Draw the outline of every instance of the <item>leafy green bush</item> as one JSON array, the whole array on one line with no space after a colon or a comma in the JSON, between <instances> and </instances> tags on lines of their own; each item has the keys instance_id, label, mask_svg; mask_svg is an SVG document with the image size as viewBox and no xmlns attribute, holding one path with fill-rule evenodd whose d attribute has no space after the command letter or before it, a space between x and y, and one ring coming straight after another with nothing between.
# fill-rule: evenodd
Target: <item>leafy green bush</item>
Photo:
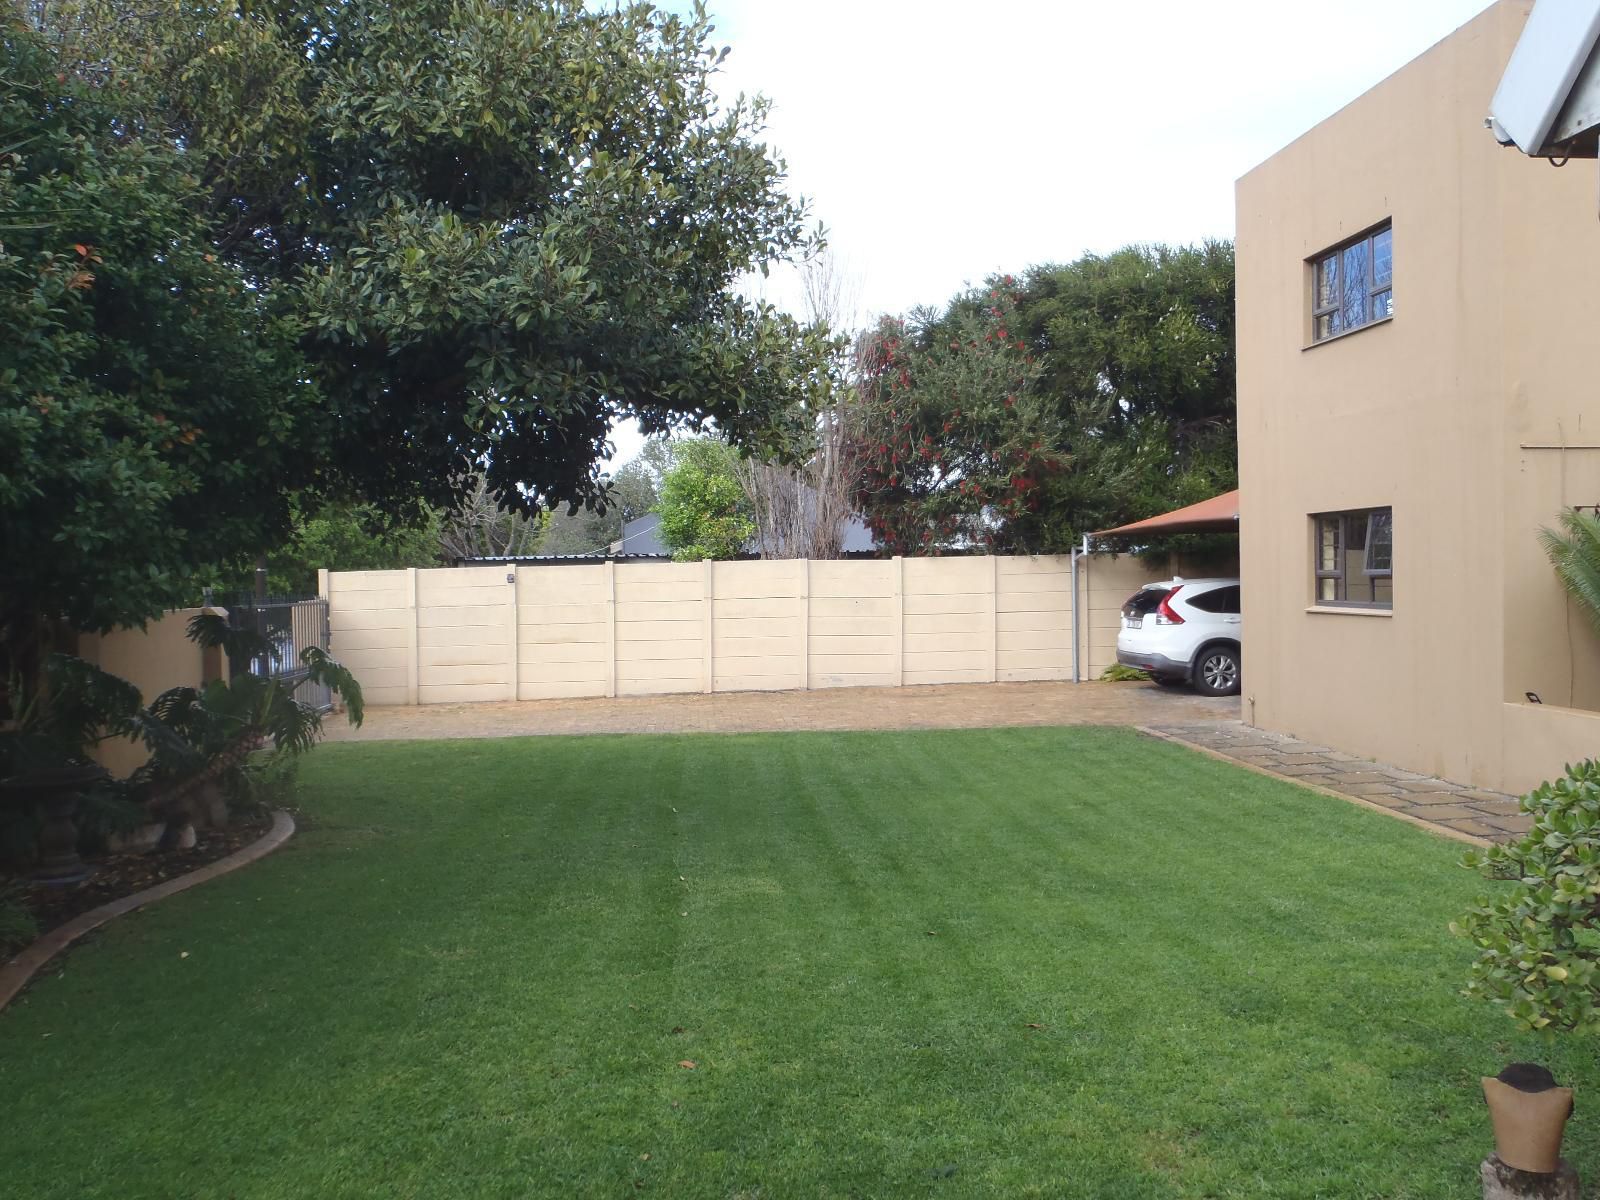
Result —
<instances>
[{"instance_id":1,"label":"leafy green bush","mask_svg":"<svg viewBox=\"0 0 1600 1200\"><path fill-rule=\"evenodd\" d=\"M263 813L271 809L282 807L291 799L298 775L299 759L292 753L275 750L262 750L250 755L224 783L229 809L235 812Z\"/></svg>"},{"instance_id":2,"label":"leafy green bush","mask_svg":"<svg viewBox=\"0 0 1600 1200\"><path fill-rule=\"evenodd\" d=\"M660 536L676 560L731 559L740 554L757 531L744 494L733 469L737 456L731 445L705 437L683 442L675 446L673 467L665 474L656 511L660 514Z\"/></svg>"},{"instance_id":3,"label":"leafy green bush","mask_svg":"<svg viewBox=\"0 0 1600 1200\"><path fill-rule=\"evenodd\" d=\"M1565 768L1564 776L1544 783L1521 799L1521 809L1535 820L1529 832L1516 842L1468 852L1461 864L1511 886L1480 898L1450 929L1470 939L1479 949L1465 994L1498 1003L1525 1030L1600 1032L1600 764L1587 760Z\"/></svg>"},{"instance_id":4,"label":"leafy green bush","mask_svg":"<svg viewBox=\"0 0 1600 1200\"><path fill-rule=\"evenodd\" d=\"M1147 681L1151 678L1148 673L1142 670L1118 663L1107 667L1099 677L1100 681L1119 682L1130 682Z\"/></svg>"}]
</instances>

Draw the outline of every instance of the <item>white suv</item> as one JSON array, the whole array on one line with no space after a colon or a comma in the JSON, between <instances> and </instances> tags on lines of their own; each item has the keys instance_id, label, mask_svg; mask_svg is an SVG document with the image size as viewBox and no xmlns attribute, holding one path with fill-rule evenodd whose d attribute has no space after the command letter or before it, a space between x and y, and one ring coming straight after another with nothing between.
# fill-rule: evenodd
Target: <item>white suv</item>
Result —
<instances>
[{"instance_id":1,"label":"white suv","mask_svg":"<svg viewBox=\"0 0 1600 1200\"><path fill-rule=\"evenodd\" d=\"M1124 603L1117 643L1117 662L1146 671L1155 682L1168 687L1190 682L1203 694L1218 696L1236 694L1240 691L1242 669L1241 648L1240 581L1235 578L1177 579L1147 585Z\"/></svg>"}]
</instances>

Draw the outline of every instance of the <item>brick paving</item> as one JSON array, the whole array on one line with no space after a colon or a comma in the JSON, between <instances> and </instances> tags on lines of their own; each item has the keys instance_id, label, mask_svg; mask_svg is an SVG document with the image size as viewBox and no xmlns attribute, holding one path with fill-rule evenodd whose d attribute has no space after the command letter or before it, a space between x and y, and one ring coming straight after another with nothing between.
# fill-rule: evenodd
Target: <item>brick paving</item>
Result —
<instances>
[{"instance_id":1,"label":"brick paving","mask_svg":"<svg viewBox=\"0 0 1600 1200\"><path fill-rule=\"evenodd\" d=\"M1369 761L1283 735L1256 729L1236 721L1166 722L1145 726L1147 731L1266 772L1379 807L1423 824L1450 831L1452 836L1504 841L1527 831L1533 818L1521 813L1515 796L1465 786Z\"/></svg>"}]
</instances>

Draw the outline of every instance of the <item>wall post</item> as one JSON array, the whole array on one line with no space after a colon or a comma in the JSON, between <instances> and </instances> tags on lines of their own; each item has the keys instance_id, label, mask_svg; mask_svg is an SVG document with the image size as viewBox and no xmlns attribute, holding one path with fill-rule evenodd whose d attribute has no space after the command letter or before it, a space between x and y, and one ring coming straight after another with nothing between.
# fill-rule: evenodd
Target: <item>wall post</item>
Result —
<instances>
[{"instance_id":1,"label":"wall post","mask_svg":"<svg viewBox=\"0 0 1600 1200\"><path fill-rule=\"evenodd\" d=\"M999 556L990 554L989 602L986 617L985 643L986 653L986 677L988 682L996 682L998 677L998 595L1000 587Z\"/></svg>"},{"instance_id":2,"label":"wall post","mask_svg":"<svg viewBox=\"0 0 1600 1200\"><path fill-rule=\"evenodd\" d=\"M418 570L410 567L407 571L407 593L410 616L407 626L407 703L414 706L419 704L419 681L420 671L418 625L419 621L418 590Z\"/></svg>"},{"instance_id":3,"label":"wall post","mask_svg":"<svg viewBox=\"0 0 1600 1200\"><path fill-rule=\"evenodd\" d=\"M509 670L508 699L514 701L519 699L519 663L518 588L517 581L519 568L513 563L507 573L508 600L507 605L508 657Z\"/></svg>"},{"instance_id":4,"label":"wall post","mask_svg":"<svg viewBox=\"0 0 1600 1200\"><path fill-rule=\"evenodd\" d=\"M799 593L798 608L799 630L799 687L803 690L810 690L809 655L809 628L811 560L807 558L798 560L799 570Z\"/></svg>"},{"instance_id":5,"label":"wall post","mask_svg":"<svg viewBox=\"0 0 1600 1200\"><path fill-rule=\"evenodd\" d=\"M714 564L712 559L703 559L702 564L703 587L702 606L702 693L714 692L714 658L713 649L714 627Z\"/></svg>"},{"instance_id":6,"label":"wall post","mask_svg":"<svg viewBox=\"0 0 1600 1200\"><path fill-rule=\"evenodd\" d=\"M893 672L895 686L904 686L904 558L896 554L891 560L892 566L892 592L894 603L894 629Z\"/></svg>"},{"instance_id":7,"label":"wall post","mask_svg":"<svg viewBox=\"0 0 1600 1200\"><path fill-rule=\"evenodd\" d=\"M608 558L603 565L606 618L606 669L605 696L612 697L617 696L617 635L615 573L615 562Z\"/></svg>"}]
</instances>

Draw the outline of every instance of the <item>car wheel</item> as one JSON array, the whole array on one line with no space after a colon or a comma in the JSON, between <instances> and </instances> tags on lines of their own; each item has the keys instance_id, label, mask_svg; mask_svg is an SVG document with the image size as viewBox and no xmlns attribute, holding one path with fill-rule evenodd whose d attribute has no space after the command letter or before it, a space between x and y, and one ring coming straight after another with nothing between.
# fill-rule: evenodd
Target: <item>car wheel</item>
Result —
<instances>
[{"instance_id":1,"label":"car wheel","mask_svg":"<svg viewBox=\"0 0 1600 1200\"><path fill-rule=\"evenodd\" d=\"M1195 688L1203 694L1213 696L1224 696L1236 694L1240 691L1242 670L1239 650L1235 647L1224 645L1206 647L1199 657L1195 670Z\"/></svg>"}]
</instances>

